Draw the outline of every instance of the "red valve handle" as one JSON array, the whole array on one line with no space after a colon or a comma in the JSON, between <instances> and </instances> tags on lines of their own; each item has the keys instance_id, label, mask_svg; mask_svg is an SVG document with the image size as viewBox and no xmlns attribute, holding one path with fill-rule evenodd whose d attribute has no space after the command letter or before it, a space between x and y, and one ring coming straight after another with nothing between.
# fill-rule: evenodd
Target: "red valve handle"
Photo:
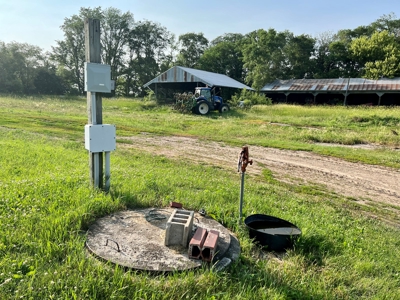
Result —
<instances>
[{"instance_id":1,"label":"red valve handle","mask_svg":"<svg viewBox=\"0 0 400 300\"><path fill-rule=\"evenodd\" d=\"M245 172L248 164L252 165L253 162L254 161L249 159L249 153L248 146L244 146L243 145L242 150L239 155L238 166L238 173L240 169L243 172Z\"/></svg>"}]
</instances>

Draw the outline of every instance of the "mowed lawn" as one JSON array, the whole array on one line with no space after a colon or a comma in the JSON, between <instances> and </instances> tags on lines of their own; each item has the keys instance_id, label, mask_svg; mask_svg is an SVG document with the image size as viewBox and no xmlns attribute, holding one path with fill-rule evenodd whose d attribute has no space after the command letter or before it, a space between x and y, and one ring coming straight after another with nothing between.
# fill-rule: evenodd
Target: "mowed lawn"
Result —
<instances>
[{"instance_id":1,"label":"mowed lawn","mask_svg":"<svg viewBox=\"0 0 400 300\"><path fill-rule=\"evenodd\" d=\"M174 160L140 151L133 147L120 147L111 154L111 190L108 194L92 189L89 182L88 154L84 147L83 129L88 120L86 98L16 97L2 96L0 103L0 299L400 299L400 248L398 211L391 206L364 207L350 199L315 186L297 186L277 181L268 169L258 176L250 174L247 178L243 216L262 213L286 219L300 227L303 233L293 249L285 253L273 254L259 249L249 238L245 227L237 224L238 216L240 177L235 170L230 171L206 164L199 164L186 159ZM310 151L354 161L400 168L399 137L393 131L400 133L400 108L368 107L306 107L290 105L258 106L248 110L234 110L224 115L215 113L205 116L178 113L165 106L139 99L103 99L103 123L116 124L118 138L140 134L193 136L205 141L220 141L239 148L244 144ZM150 207L166 207L170 201L181 202L186 209L197 210L202 208L236 235L241 243L241 257L222 272L216 272L210 264L196 270L159 274L126 270L118 266L97 260L86 251L84 244L87 227L98 218L119 210ZM318 142L346 144L371 144L381 146L373 150L320 146Z\"/></svg>"}]
</instances>

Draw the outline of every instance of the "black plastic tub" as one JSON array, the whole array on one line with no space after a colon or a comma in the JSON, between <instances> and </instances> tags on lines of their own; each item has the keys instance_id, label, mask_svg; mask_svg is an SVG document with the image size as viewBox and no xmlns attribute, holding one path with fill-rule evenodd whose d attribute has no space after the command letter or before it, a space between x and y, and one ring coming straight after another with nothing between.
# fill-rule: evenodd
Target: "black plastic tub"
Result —
<instances>
[{"instance_id":1,"label":"black plastic tub","mask_svg":"<svg viewBox=\"0 0 400 300\"><path fill-rule=\"evenodd\" d=\"M276 217L260 214L251 215L245 219L245 223L249 230L249 236L257 243L264 247L268 251L282 251L290 248L293 246L293 242L301 235L301 230L295 225L285 220Z\"/></svg>"}]
</instances>

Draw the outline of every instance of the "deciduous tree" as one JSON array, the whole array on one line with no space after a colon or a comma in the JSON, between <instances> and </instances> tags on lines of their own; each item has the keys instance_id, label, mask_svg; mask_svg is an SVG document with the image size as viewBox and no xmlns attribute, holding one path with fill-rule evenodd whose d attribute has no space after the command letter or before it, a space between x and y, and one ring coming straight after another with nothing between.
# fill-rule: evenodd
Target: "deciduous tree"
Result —
<instances>
[{"instance_id":1,"label":"deciduous tree","mask_svg":"<svg viewBox=\"0 0 400 300\"><path fill-rule=\"evenodd\" d=\"M366 78L377 79L381 77L392 77L400 75L400 46L397 42L394 34L391 34L385 30L380 32L375 32L371 37L363 36L352 41L350 48L353 54L361 65L364 65L364 75Z\"/></svg>"},{"instance_id":2,"label":"deciduous tree","mask_svg":"<svg viewBox=\"0 0 400 300\"><path fill-rule=\"evenodd\" d=\"M198 67L201 69L227 75L234 79L242 82L244 81L243 58L242 48L244 37L240 34L227 34L217 38L211 42L211 46L204 51L198 62Z\"/></svg>"},{"instance_id":3,"label":"deciduous tree","mask_svg":"<svg viewBox=\"0 0 400 300\"><path fill-rule=\"evenodd\" d=\"M91 18L102 19L102 12L100 6L93 9L89 8L85 8L81 7L78 15L74 15L69 18L65 18L61 28L64 33L64 40L60 41L56 41L57 45L58 46L52 47L53 53L52 59L58 62L60 69L65 69L65 71L59 71L59 73L66 77L62 78L72 87L76 88L81 95L84 91L84 81L85 43L84 20L87 18Z\"/></svg>"},{"instance_id":4,"label":"deciduous tree","mask_svg":"<svg viewBox=\"0 0 400 300\"><path fill-rule=\"evenodd\" d=\"M310 77L312 72L312 66L311 57L314 51L315 40L307 35L302 35L296 36L291 33L287 33L286 44L283 49L283 51L285 62L284 78L303 78Z\"/></svg>"},{"instance_id":5,"label":"deciduous tree","mask_svg":"<svg viewBox=\"0 0 400 300\"><path fill-rule=\"evenodd\" d=\"M284 67L285 67L283 49L286 43L286 32L278 32L274 29L270 29L267 31L263 29L259 29L248 34L246 43L243 49L243 55L244 67L247 71L246 82L256 89L260 89L263 85L276 79L277 78L282 78Z\"/></svg>"},{"instance_id":6,"label":"deciduous tree","mask_svg":"<svg viewBox=\"0 0 400 300\"><path fill-rule=\"evenodd\" d=\"M129 48L130 53L124 73L125 73L125 92L131 91L137 95L144 95L143 86L144 84L154 78L161 70L161 66L168 63L171 59L168 51L172 44L175 37L164 27L157 23L145 20L137 22L134 27L130 32L129 39Z\"/></svg>"},{"instance_id":7,"label":"deciduous tree","mask_svg":"<svg viewBox=\"0 0 400 300\"><path fill-rule=\"evenodd\" d=\"M179 51L177 60L176 64L184 67L195 68L200 58L208 46L209 41L205 38L203 33L185 33L187 34L180 35L178 39Z\"/></svg>"},{"instance_id":8,"label":"deciduous tree","mask_svg":"<svg viewBox=\"0 0 400 300\"><path fill-rule=\"evenodd\" d=\"M37 68L43 65L43 54L42 49L36 46L24 43L11 42L7 44L0 42L0 91L4 92L21 93L30 94L35 92L35 88L34 79L36 75Z\"/></svg>"},{"instance_id":9,"label":"deciduous tree","mask_svg":"<svg viewBox=\"0 0 400 300\"><path fill-rule=\"evenodd\" d=\"M134 21L133 14L130 12L123 13L118 9L110 7L104 10L102 14L101 25L102 62L111 66L111 79L115 81L118 86L118 76L122 75L122 71L124 70L124 65L127 53L129 52L129 47L130 33L134 25Z\"/></svg>"}]
</instances>

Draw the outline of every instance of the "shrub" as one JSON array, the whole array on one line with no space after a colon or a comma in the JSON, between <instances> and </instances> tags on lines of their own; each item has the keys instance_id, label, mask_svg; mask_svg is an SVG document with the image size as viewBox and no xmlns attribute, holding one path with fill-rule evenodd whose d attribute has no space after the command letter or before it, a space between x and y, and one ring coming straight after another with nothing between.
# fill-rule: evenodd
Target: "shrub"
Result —
<instances>
[{"instance_id":1,"label":"shrub","mask_svg":"<svg viewBox=\"0 0 400 300\"><path fill-rule=\"evenodd\" d=\"M143 101L147 102L150 101L155 101L156 99L156 97L154 91L150 90L146 90L146 96L143 97Z\"/></svg>"},{"instance_id":2,"label":"shrub","mask_svg":"<svg viewBox=\"0 0 400 300\"><path fill-rule=\"evenodd\" d=\"M271 105L272 103L272 99L267 97L264 95L257 92L244 89L232 96L230 103L233 107L234 106L242 108L249 108L254 105Z\"/></svg>"}]
</instances>

